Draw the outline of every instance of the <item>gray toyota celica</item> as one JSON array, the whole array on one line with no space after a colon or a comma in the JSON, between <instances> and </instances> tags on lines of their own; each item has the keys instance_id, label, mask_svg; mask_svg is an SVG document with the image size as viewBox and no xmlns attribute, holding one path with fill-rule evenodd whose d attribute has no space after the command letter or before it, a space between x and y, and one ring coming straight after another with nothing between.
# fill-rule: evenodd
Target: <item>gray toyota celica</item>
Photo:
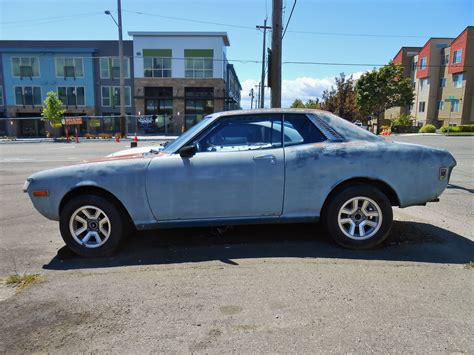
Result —
<instances>
[{"instance_id":1,"label":"gray toyota celica","mask_svg":"<svg viewBox=\"0 0 474 355\"><path fill-rule=\"evenodd\" d=\"M208 116L163 149L134 150L70 166L43 171L28 177L24 187L36 209L47 218L58 221L62 237L69 248L81 256L109 255L117 249L133 227L139 230L171 227L214 226L259 223L290 223L322 220L333 239L342 246L354 249L371 248L386 239L392 226L392 206L406 207L436 201L446 187L456 162L450 152L425 146L392 142L376 136L355 125L328 112L316 110L271 109L222 112Z\"/></svg>"}]
</instances>

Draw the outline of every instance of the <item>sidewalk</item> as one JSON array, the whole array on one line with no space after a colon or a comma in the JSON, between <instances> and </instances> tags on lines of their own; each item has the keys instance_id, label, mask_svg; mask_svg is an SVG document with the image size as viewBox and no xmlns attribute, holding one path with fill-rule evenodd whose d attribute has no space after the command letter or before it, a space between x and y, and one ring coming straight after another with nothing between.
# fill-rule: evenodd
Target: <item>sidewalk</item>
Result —
<instances>
[{"instance_id":1,"label":"sidewalk","mask_svg":"<svg viewBox=\"0 0 474 355\"><path fill-rule=\"evenodd\" d=\"M0 144L8 144L31 143L46 143L44 142L53 143L65 143L65 139L43 138L9 138L7 139L0 139ZM137 136L139 142L142 141L150 142L157 141L170 141L175 140L179 136L167 136L162 135L158 136ZM79 137L79 142L100 142L115 141L115 138L107 139L88 139L83 137ZM128 135L127 138L121 138L120 140L125 142L129 141L133 141L135 137L134 135ZM74 137L70 137L70 142L74 144Z\"/></svg>"}]
</instances>

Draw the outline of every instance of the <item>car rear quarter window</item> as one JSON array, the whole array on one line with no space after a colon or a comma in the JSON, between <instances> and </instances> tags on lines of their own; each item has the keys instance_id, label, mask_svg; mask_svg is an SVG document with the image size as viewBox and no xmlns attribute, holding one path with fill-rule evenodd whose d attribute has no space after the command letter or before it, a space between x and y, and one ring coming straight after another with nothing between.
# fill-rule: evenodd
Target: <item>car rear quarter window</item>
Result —
<instances>
[{"instance_id":1,"label":"car rear quarter window","mask_svg":"<svg viewBox=\"0 0 474 355\"><path fill-rule=\"evenodd\" d=\"M320 131L305 115L301 114L284 114L284 140L285 146L289 146L301 144L317 143L322 142L326 140L326 138Z\"/></svg>"}]
</instances>

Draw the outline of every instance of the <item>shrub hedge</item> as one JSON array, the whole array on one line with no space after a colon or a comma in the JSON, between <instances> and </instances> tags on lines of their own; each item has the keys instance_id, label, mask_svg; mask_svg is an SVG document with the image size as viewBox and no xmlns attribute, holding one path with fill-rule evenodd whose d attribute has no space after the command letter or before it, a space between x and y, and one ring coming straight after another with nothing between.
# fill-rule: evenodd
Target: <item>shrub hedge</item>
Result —
<instances>
[{"instance_id":1,"label":"shrub hedge","mask_svg":"<svg viewBox=\"0 0 474 355\"><path fill-rule=\"evenodd\" d=\"M425 124L419 129L419 133L435 133L436 131L436 127L434 125L430 124Z\"/></svg>"}]
</instances>

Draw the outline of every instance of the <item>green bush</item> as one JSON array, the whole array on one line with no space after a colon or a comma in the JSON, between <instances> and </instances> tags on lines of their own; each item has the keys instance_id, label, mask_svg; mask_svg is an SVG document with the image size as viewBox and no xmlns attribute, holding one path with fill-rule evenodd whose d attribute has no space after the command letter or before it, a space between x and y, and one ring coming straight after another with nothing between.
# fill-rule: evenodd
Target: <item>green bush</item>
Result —
<instances>
[{"instance_id":1,"label":"green bush","mask_svg":"<svg viewBox=\"0 0 474 355\"><path fill-rule=\"evenodd\" d=\"M450 126L449 128L449 132L455 133L460 132L461 132L460 126ZM446 133L448 132L448 125L445 125L441 127L440 130L442 133Z\"/></svg>"},{"instance_id":2,"label":"green bush","mask_svg":"<svg viewBox=\"0 0 474 355\"><path fill-rule=\"evenodd\" d=\"M474 124L471 124L467 125L461 125L459 126L460 132L474 132Z\"/></svg>"},{"instance_id":3,"label":"green bush","mask_svg":"<svg viewBox=\"0 0 474 355\"><path fill-rule=\"evenodd\" d=\"M401 126L405 127L409 127L413 126L413 122L412 124L413 119L410 115L404 114L402 114L397 118L392 121L392 127Z\"/></svg>"},{"instance_id":4,"label":"green bush","mask_svg":"<svg viewBox=\"0 0 474 355\"><path fill-rule=\"evenodd\" d=\"M436 131L436 127L434 125L430 124L425 124L419 129L419 133L435 133Z\"/></svg>"}]
</instances>

